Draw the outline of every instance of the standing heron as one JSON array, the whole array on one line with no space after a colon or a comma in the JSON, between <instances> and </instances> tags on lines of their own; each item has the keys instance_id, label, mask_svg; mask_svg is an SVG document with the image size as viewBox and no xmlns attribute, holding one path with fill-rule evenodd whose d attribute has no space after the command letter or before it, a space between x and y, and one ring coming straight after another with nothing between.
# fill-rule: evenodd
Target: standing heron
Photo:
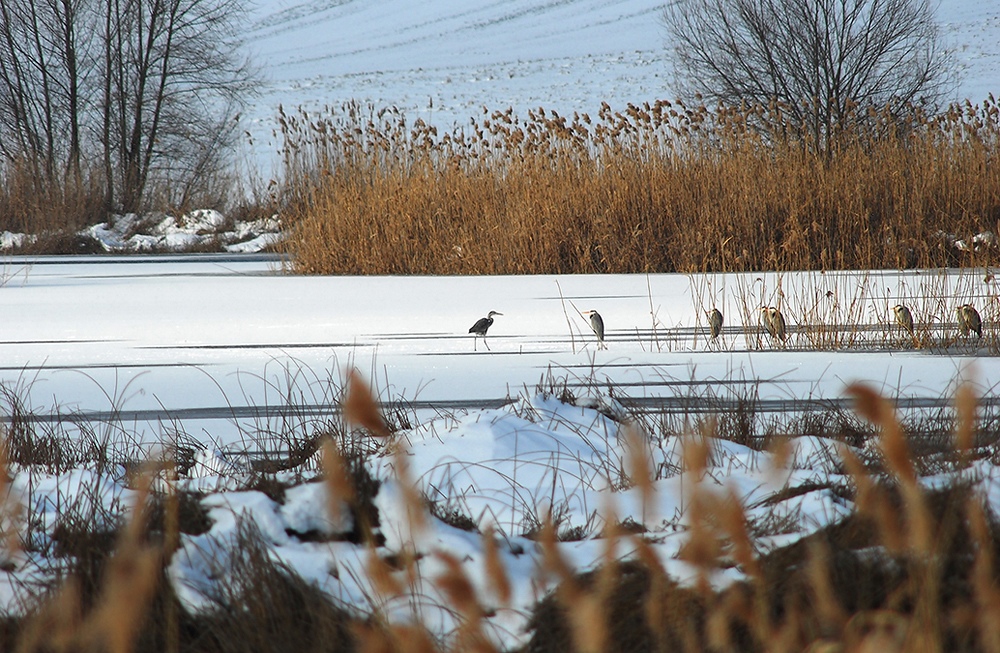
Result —
<instances>
[{"instance_id":1,"label":"standing heron","mask_svg":"<svg viewBox=\"0 0 1000 653\"><path fill-rule=\"evenodd\" d=\"M898 304L892 308L895 315L895 319L898 325L909 333L911 338L915 337L914 324L911 312L908 307L902 304Z\"/></svg>"},{"instance_id":2,"label":"standing heron","mask_svg":"<svg viewBox=\"0 0 1000 653\"><path fill-rule=\"evenodd\" d=\"M476 337L480 336L484 338L484 343L489 351L490 349L486 340L486 335L489 328L494 322L493 315L504 315L501 313L491 310L486 317L481 318L469 329L469 333L475 334ZM474 339L474 347L476 342Z\"/></svg>"},{"instance_id":3,"label":"standing heron","mask_svg":"<svg viewBox=\"0 0 1000 653\"><path fill-rule=\"evenodd\" d=\"M971 332L975 332L978 338L982 338L982 322L979 312L970 304L965 304L958 307L956 310L960 332L963 337L967 337Z\"/></svg>"},{"instance_id":4,"label":"standing heron","mask_svg":"<svg viewBox=\"0 0 1000 653\"><path fill-rule=\"evenodd\" d=\"M582 315L588 317L592 328L600 344L603 343L605 330L603 320L600 314L595 310L583 311Z\"/></svg>"},{"instance_id":5,"label":"standing heron","mask_svg":"<svg viewBox=\"0 0 1000 653\"><path fill-rule=\"evenodd\" d=\"M782 314L778 308L772 307L762 307L763 319L765 327L772 339L780 340L783 344L787 336L786 324Z\"/></svg>"},{"instance_id":6,"label":"standing heron","mask_svg":"<svg viewBox=\"0 0 1000 653\"><path fill-rule=\"evenodd\" d=\"M709 322L711 338L714 340L721 334L723 323L723 314L716 307L711 310L706 312Z\"/></svg>"}]
</instances>

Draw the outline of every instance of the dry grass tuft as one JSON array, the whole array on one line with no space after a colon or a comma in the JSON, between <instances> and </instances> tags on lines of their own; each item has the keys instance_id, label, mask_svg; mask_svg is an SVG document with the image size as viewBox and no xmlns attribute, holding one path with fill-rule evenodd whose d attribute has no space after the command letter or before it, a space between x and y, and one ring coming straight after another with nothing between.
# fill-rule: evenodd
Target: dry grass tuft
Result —
<instances>
[{"instance_id":1,"label":"dry grass tuft","mask_svg":"<svg viewBox=\"0 0 1000 653\"><path fill-rule=\"evenodd\" d=\"M347 385L347 395L344 401L343 408L345 419L349 422L364 428L377 437L388 438L390 434L387 424L381 413L376 399L368 386L357 371L352 369L348 372Z\"/></svg>"},{"instance_id":2,"label":"dry grass tuft","mask_svg":"<svg viewBox=\"0 0 1000 653\"><path fill-rule=\"evenodd\" d=\"M107 219L104 193L98 173L86 173L76 177L67 174L61 179L46 181L47 177L26 161L0 161L0 230L40 235L40 242L25 245L21 251L25 253L79 253L74 246L73 233L88 225L103 222Z\"/></svg>"},{"instance_id":3,"label":"dry grass tuft","mask_svg":"<svg viewBox=\"0 0 1000 653\"><path fill-rule=\"evenodd\" d=\"M498 653L496 646L490 641L483 628L483 621L485 614L472 583L465 573L460 560L450 553L440 551L435 554L445 565L446 571L435 578L435 583L443 592L449 604L455 608L462 620L456 639L455 646L460 650L476 653Z\"/></svg>"},{"instance_id":4,"label":"dry grass tuft","mask_svg":"<svg viewBox=\"0 0 1000 653\"><path fill-rule=\"evenodd\" d=\"M761 556L748 532L745 515L736 497L692 482L688 487L688 528L680 556L699 569L697 590L681 590L672 583L653 548L643 538L636 538L637 563L644 578L640 596L631 596L622 612L646 615L642 624L630 623L633 634L628 648L620 648L617 634L608 635L606 650L661 651L665 650L798 651L997 651L1000 640L1000 582L993 562L1000 549L1000 529L977 495L961 479L942 489L929 490L917 480L917 466L896 415L882 398L864 387L853 387L859 411L878 427L881 457L868 466L845 449L845 465L854 483L857 513L795 543ZM540 604L533 625L536 630L527 651L558 650L557 637L571 638L575 607L600 591L597 580L606 568L589 574L565 579L555 595L559 601ZM696 478L711 454L701 438L691 438L685 450L686 473ZM710 575L735 563L748 579L721 591L711 588ZM974 431L975 401L971 394L959 393L959 431ZM608 623L617 626L615 597L602 595L611 617ZM547 568L561 570L557 556L547 553ZM615 564L620 581L628 574L627 565ZM960 456L958 470L966 467L967 457ZM684 628L674 629L680 614Z\"/></svg>"},{"instance_id":5,"label":"dry grass tuft","mask_svg":"<svg viewBox=\"0 0 1000 653\"><path fill-rule=\"evenodd\" d=\"M190 617L180 608L182 617L176 637L180 653L241 653L251 651L266 651L276 653L318 653L331 650L352 651L358 649L353 630L361 623L343 609L331 603L319 588L298 576L292 569L271 557L258 532L249 524L240 533L240 546L227 576L227 582L213 600L216 606L210 613ZM164 651L164 643L171 634L160 632L161 639L151 638L141 650ZM170 605L177 600L169 595L162 598Z\"/></svg>"},{"instance_id":6,"label":"dry grass tuft","mask_svg":"<svg viewBox=\"0 0 1000 653\"><path fill-rule=\"evenodd\" d=\"M126 653L132 651L147 618L147 613L160 580L162 549L145 542L146 505L151 477L147 474L139 488L132 518L122 530L116 550L105 560L100 548L95 549L84 535L84 541L88 543L81 559L95 559L103 569L100 586L88 588L85 577L78 575L58 589L50 599L43 603L23 631L17 650L24 652L47 650L105 650L111 653Z\"/></svg>"},{"instance_id":7,"label":"dry grass tuft","mask_svg":"<svg viewBox=\"0 0 1000 653\"><path fill-rule=\"evenodd\" d=\"M660 575L640 563L626 562L618 566L611 589L601 590L608 595L601 611L601 620L607 624L607 640L603 652L680 651L708 651L705 627L709 612L704 597L694 590L679 586L664 573ZM527 653L542 653L552 651L566 651L568 642L573 641L572 629L575 620L558 593L542 600L536 608L531 622L532 638L523 650ZM594 591L601 571L581 575L575 580L581 592ZM737 632L733 638L739 642L742 636Z\"/></svg>"},{"instance_id":8,"label":"dry grass tuft","mask_svg":"<svg viewBox=\"0 0 1000 653\"><path fill-rule=\"evenodd\" d=\"M509 606L512 598L512 590L509 577L500 557L494 529L489 524L482 533L482 538L484 549L484 569L489 589L501 606Z\"/></svg>"}]
</instances>

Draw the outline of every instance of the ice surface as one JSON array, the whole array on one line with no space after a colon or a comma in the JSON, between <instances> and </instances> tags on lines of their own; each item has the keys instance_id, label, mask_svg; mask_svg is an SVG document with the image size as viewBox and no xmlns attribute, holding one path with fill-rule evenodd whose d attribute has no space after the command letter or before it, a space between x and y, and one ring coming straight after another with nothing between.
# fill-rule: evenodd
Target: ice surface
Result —
<instances>
[{"instance_id":1,"label":"ice surface","mask_svg":"<svg viewBox=\"0 0 1000 653\"><path fill-rule=\"evenodd\" d=\"M660 474L649 502L626 479L622 417L626 402L673 402L679 416L711 413L715 400L743 396L749 390L780 412L804 402L843 402L846 384L862 381L903 402L928 399L945 408L958 378L967 377L991 400L1000 375L1000 360L972 342L954 341L953 306L970 301L983 305L988 337L996 319L986 308L998 293L981 272L912 271L822 274L475 277L298 277L282 274L278 259L216 255L136 258L74 257L8 258L0 294L8 316L0 343L2 400L42 419L55 412L70 435L74 424L89 425L109 449L135 447L137 432L148 449L188 447L193 464L181 484L199 494L213 524L206 534L184 536L168 573L186 609L199 612L217 606L223 587L232 590L248 536L257 539L265 553L352 610L364 613L378 606L392 620L420 619L444 637L457 625L432 579L447 569L441 552L456 556L492 615L491 636L505 648L524 643L530 608L551 586L536 583L542 553L529 535L552 513L563 536L582 539L558 544L575 570L591 569L604 558L600 532L609 521L639 523L655 537L655 553L678 582L694 582L698 571L677 557L690 527L693 488L739 502L755 530L760 552L781 546L847 516L853 508L834 488L844 484L837 445L815 433L794 433L783 465L772 454L727 441L714 442L708 468L699 476L684 470L684 438L672 437L650 445L651 461ZM282 501L244 488L253 477L253 461L281 443L268 440L268 433L309 437L338 411L337 389L351 366L357 366L385 401L405 397L422 419L396 436L407 449L408 476L438 508L464 515L480 531L492 526L512 584L513 604L505 609L488 590L481 536L425 514L415 530L394 459L372 457L367 467L382 484L376 499L384 544L377 556L416 550L422 584L400 597L381 597L368 580L368 550L343 539L353 522L332 520L315 458L294 474L279 476L291 484ZM113 465L100 471L85 466L56 475L36 468L13 468L13 501L30 511L30 551L5 555L0 570L0 605L16 613L27 588L41 587L52 572L38 551L47 551L57 522L82 513L108 529L128 518L134 498L124 468ZM919 323L933 326L943 343L932 351L913 350L890 325L889 306L909 302ZM780 299L792 326L789 343L778 348L763 336L753 308ZM822 316L861 341L842 351L813 350L807 321ZM490 310L502 311L489 333L489 349L474 346L467 327ZM973 475L992 506L1000 506L995 469L980 462ZM598 308L607 323L607 350L598 350L582 310ZM714 304L727 313L721 342L709 341L703 310ZM718 587L742 578L733 567L708 578ZM634 545L623 539L616 555L628 557Z\"/></svg>"}]
</instances>

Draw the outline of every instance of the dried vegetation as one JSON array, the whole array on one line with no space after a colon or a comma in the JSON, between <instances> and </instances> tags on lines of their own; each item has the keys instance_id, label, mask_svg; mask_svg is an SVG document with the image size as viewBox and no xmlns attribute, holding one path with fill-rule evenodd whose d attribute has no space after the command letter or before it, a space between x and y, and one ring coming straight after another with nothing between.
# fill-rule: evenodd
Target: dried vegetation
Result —
<instances>
[{"instance_id":1,"label":"dried vegetation","mask_svg":"<svg viewBox=\"0 0 1000 653\"><path fill-rule=\"evenodd\" d=\"M997 459L995 423L978 420L975 394L965 385L958 389L950 432L925 451L915 451L912 442L938 434L900 423L889 402L864 385L849 388L860 425L824 432L833 439L873 442L872 456L861 458L845 447L838 454L850 483L840 488L858 507L852 515L789 545L761 554L754 544L754 524L737 498L692 481L686 539L679 556L696 570L696 582L681 584L667 572L645 533L617 525L599 534L604 562L593 572L577 575L559 549L556 523L544 517L536 536L542 559L538 581L555 580L555 590L536 607L524 653L634 651L1000 651L1000 524L973 488L969 462L985 457ZM356 540L368 548L368 572L373 590L383 598L403 595L407 584L434 583L461 624L451 641L442 644L420 623L398 625L377 611L367 618L333 603L314 586L268 554L252 522L243 523L230 577L214 599L215 609L195 617L185 613L164 574L181 534L203 532L209 522L196 497L175 491L176 470L172 460L139 470L133 476L135 510L124 524L97 514L79 514L65 520L48 555L64 567L51 587L27 600L26 616L0 620L0 649L11 651L189 651L219 653L247 651L496 651L483 623L496 605L509 605L510 585L491 530L482 533L487 597L449 552L437 551L443 572L431 579L418 579L414 551L401 550L386 558L370 532L371 495L378 489L359 467L361 453L341 431L331 431L322 439L322 465L330 493L344 500L362 526ZM413 489L400 439L395 439L366 385L353 373L341 395L346 423L391 454L416 529L422 528L427 499ZM653 500L654 480L667 473L652 466L642 433L655 429L673 431L668 422L635 415L622 422L627 454L621 464L624 485L638 488L647 503ZM713 454L710 437L735 437L713 419L688 426L683 459L687 478L701 478ZM755 433L752 397L748 399L741 438L782 458L788 441L769 433ZM23 524L6 506L3 548L32 547L31 524ZM6 439L3 469L43 463L29 448ZM712 576L735 566L746 578L719 591ZM924 473L952 471L955 481L930 487L920 480ZM71 455L55 456L50 469L73 464ZM552 390L572 402L572 391L553 382ZM619 553L627 546L637 552L624 561ZM28 437L29 421L20 422L21 438ZM0 493L6 494L7 474L0 476ZM817 424L837 421L816 415Z\"/></svg>"},{"instance_id":2,"label":"dried vegetation","mask_svg":"<svg viewBox=\"0 0 1000 653\"><path fill-rule=\"evenodd\" d=\"M934 116L908 106L905 120L893 112L873 113L854 128L818 143L793 133L781 106L708 108L663 100L617 111L605 104L597 116L565 116L540 108L523 117L508 111L486 111L466 125L445 133L419 120L412 124L394 109L375 110L352 104L318 113L282 113L285 217L294 230L288 245L297 272L319 274L490 274L868 269L987 264L996 260L995 241L972 241L977 234L996 233L1000 214L1000 166L995 165L1000 129L1000 110L992 97L980 105L957 104Z\"/></svg>"}]
</instances>

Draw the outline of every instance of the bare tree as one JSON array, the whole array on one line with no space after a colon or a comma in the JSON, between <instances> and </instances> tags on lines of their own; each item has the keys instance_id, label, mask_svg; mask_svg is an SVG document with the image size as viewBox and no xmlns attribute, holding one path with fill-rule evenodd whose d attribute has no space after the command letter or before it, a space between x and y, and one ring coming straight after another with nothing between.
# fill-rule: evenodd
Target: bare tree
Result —
<instances>
[{"instance_id":1,"label":"bare tree","mask_svg":"<svg viewBox=\"0 0 1000 653\"><path fill-rule=\"evenodd\" d=\"M241 4L236 0L104 0L104 62L101 140L112 203L130 212L139 208L151 176L181 189L181 202L198 178L220 159L235 132L235 117L241 99L251 86L248 63L236 54L235 41Z\"/></svg>"},{"instance_id":2,"label":"bare tree","mask_svg":"<svg viewBox=\"0 0 1000 653\"><path fill-rule=\"evenodd\" d=\"M78 175L80 170L82 104L81 87L86 85L77 39L77 30L84 25L79 14L80 0L45 0L41 2L6 2L0 5L0 155L8 159L18 158L32 167L35 175L41 182L52 182L62 171Z\"/></svg>"},{"instance_id":3,"label":"bare tree","mask_svg":"<svg viewBox=\"0 0 1000 653\"><path fill-rule=\"evenodd\" d=\"M254 78L247 58L240 54L238 38L244 9L239 0L4 0L0 5L0 155L6 160L28 161L50 182L65 174L79 175L81 158L102 162L107 209L140 211L147 197L150 184L173 191L173 201L183 201L206 173L219 165L236 133L235 117Z\"/></svg>"},{"instance_id":4,"label":"bare tree","mask_svg":"<svg viewBox=\"0 0 1000 653\"><path fill-rule=\"evenodd\" d=\"M685 79L686 90L700 93L705 99L731 104L746 102L765 106L777 100L797 128L814 139L816 145L828 148L833 134L847 122L864 116L868 108L939 102L950 73L950 59L941 46L932 8L927 0L675 0L664 9L663 17L675 51L678 71Z\"/></svg>"}]
</instances>

